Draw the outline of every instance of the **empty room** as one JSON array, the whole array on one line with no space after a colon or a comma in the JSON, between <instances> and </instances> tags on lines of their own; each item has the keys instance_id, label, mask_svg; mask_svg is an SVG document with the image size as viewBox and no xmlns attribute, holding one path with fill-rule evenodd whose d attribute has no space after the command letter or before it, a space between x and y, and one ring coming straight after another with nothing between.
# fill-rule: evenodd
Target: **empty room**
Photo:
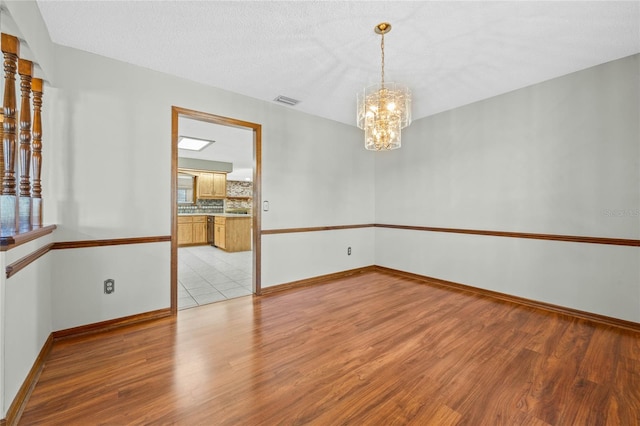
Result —
<instances>
[{"instance_id":1,"label":"empty room","mask_svg":"<svg viewBox=\"0 0 640 426\"><path fill-rule=\"evenodd\" d=\"M333 425L640 425L640 3L636 1L476 1L1 1L0 8L3 62L0 222L0 425Z\"/></svg>"}]
</instances>

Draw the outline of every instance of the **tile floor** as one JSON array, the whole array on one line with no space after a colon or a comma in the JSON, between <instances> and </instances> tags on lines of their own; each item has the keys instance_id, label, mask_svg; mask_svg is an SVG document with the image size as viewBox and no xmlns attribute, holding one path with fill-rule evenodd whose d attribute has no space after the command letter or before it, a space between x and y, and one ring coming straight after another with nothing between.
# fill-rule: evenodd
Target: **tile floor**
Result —
<instances>
[{"instance_id":1,"label":"tile floor","mask_svg":"<svg viewBox=\"0 0 640 426\"><path fill-rule=\"evenodd\" d=\"M252 294L252 251L229 253L212 246L183 247L178 249L178 310Z\"/></svg>"}]
</instances>

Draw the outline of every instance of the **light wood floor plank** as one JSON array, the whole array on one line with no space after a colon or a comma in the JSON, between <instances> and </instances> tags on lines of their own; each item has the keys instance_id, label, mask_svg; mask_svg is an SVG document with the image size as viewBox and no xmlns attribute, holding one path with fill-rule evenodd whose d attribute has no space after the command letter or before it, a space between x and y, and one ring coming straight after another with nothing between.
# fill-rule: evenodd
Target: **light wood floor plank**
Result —
<instances>
[{"instance_id":1,"label":"light wood floor plank","mask_svg":"<svg viewBox=\"0 0 640 426\"><path fill-rule=\"evenodd\" d=\"M640 334L459 291L428 286L411 279L372 272L320 285L254 298L234 299L179 312L178 318L167 318L104 333L56 341L21 419L22 425L142 425L318 425L341 424L368 425L576 425L640 425Z\"/></svg>"}]
</instances>

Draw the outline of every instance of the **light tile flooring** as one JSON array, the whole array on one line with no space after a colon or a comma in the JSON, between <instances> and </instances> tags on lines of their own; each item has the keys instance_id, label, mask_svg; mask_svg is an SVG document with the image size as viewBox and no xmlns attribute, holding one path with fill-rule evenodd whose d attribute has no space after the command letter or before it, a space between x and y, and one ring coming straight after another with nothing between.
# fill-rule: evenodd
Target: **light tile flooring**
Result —
<instances>
[{"instance_id":1,"label":"light tile flooring","mask_svg":"<svg viewBox=\"0 0 640 426\"><path fill-rule=\"evenodd\" d=\"M252 251L229 253L212 246L183 247L178 249L178 310L252 294Z\"/></svg>"}]
</instances>

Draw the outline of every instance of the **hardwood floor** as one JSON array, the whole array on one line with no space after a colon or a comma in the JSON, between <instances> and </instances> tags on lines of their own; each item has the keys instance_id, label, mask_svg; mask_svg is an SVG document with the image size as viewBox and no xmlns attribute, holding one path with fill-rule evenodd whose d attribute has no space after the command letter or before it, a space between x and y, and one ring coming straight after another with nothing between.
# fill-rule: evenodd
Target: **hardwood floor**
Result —
<instances>
[{"instance_id":1,"label":"hardwood floor","mask_svg":"<svg viewBox=\"0 0 640 426\"><path fill-rule=\"evenodd\" d=\"M179 312L178 316L96 335L56 342L19 424L73 425L124 424L236 425L343 424L372 425L414 424L419 425L636 425L640 424L640 334L475 295L421 284L414 280L373 272L324 284L258 298L244 297Z\"/></svg>"}]
</instances>

